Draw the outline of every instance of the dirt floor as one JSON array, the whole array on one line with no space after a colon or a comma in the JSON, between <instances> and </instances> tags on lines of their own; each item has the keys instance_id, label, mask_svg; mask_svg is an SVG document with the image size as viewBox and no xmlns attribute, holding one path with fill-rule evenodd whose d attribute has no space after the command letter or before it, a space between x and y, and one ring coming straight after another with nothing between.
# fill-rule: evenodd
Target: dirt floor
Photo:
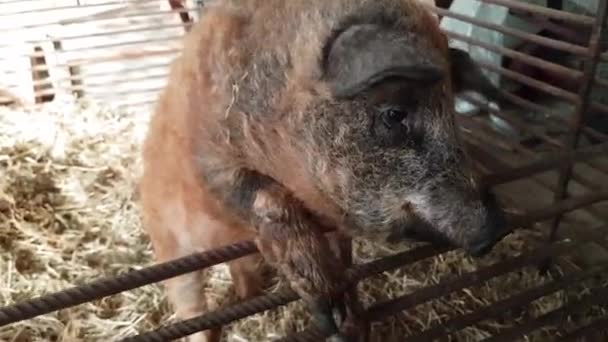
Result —
<instances>
[{"instance_id":1,"label":"dirt floor","mask_svg":"<svg viewBox=\"0 0 608 342\"><path fill-rule=\"evenodd\" d=\"M143 267L152 263L151 246L140 225L136 189L137 178L140 171L139 147L146 128L148 111L126 113L107 110L96 106L55 103L40 110L24 111L0 107L0 306L5 305L96 279ZM101 300L0 328L0 341L113 341L167 323L173 319L160 286L151 285ZM534 248L541 242L541 233L528 230L515 233L499 244L494 252L480 260L471 259L456 251L384 274L362 283L363 299L367 304L414 291ZM444 320L549 281L551 276L540 275L534 267L493 279L485 284L411 309L382 324L374 326L376 341L394 341ZM237 322L225 329L226 341L266 341L305 326L309 316L299 302ZM456 335L458 341L477 341L506 327L562 306L568 294L561 291L532 303L526 308L502 319L485 321ZM218 302L229 294L230 277L224 265L213 268L206 290L211 301ZM412 246L379 246L363 241L356 241L356 262L365 262ZM532 341L544 341L553 330L545 329L527 338Z\"/></svg>"}]
</instances>

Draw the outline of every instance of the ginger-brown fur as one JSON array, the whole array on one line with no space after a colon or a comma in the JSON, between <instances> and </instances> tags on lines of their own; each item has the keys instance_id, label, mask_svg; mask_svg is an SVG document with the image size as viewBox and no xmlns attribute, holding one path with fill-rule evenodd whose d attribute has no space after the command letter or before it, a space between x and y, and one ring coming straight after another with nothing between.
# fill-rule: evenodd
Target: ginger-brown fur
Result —
<instances>
[{"instance_id":1,"label":"ginger-brown fur","mask_svg":"<svg viewBox=\"0 0 608 342\"><path fill-rule=\"evenodd\" d=\"M415 0L219 0L207 2L201 18L184 40L183 54L173 63L166 88L161 93L144 146L144 171L141 186L144 226L150 235L158 261L164 261L200 250L216 248L239 240L255 238L264 259L281 271L317 315L328 316L323 305L340 300L337 293L342 287L344 262L333 253L320 227L336 227L345 235L379 239L433 236L467 248L481 235L490 215L472 178L456 132L453 115L453 86L459 89L468 86L451 84L450 50L435 18ZM166 281L168 296L181 319L205 312L200 271ZM233 261L230 266L237 293L244 299L261 291L257 255ZM192 335L192 341L218 341L219 330ZM399 74L395 77L381 76L373 85L365 73L388 71ZM392 114L405 115L403 121L387 122ZM357 46L369 43L379 51ZM385 63L387 70L374 70ZM429 224L412 226L415 221Z\"/></svg>"}]
</instances>

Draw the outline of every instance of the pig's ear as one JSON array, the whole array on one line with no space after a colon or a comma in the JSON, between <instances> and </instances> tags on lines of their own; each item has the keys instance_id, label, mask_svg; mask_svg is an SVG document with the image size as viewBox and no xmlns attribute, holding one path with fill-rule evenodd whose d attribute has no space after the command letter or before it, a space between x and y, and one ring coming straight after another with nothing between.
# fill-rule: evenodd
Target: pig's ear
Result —
<instances>
[{"instance_id":1,"label":"pig's ear","mask_svg":"<svg viewBox=\"0 0 608 342\"><path fill-rule=\"evenodd\" d=\"M324 62L325 76L328 81L334 96L338 98L350 98L387 79L400 79L418 84L432 84L441 80L444 76L443 71L439 65L433 64L428 56L418 51L407 36L376 25L354 25L339 33L326 45Z\"/></svg>"},{"instance_id":2,"label":"pig's ear","mask_svg":"<svg viewBox=\"0 0 608 342\"><path fill-rule=\"evenodd\" d=\"M450 70L451 74L453 91L455 95L468 91L476 92L485 97L487 100L501 104L509 103L499 90L482 72L478 64L472 59L468 53L462 50L450 47L449 52L451 66Z\"/></svg>"}]
</instances>

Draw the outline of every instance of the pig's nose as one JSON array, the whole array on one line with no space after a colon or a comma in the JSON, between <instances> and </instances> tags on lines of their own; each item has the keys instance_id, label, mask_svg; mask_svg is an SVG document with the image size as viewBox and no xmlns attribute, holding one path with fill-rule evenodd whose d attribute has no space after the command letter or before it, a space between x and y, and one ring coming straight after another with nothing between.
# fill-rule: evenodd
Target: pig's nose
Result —
<instances>
[{"instance_id":1,"label":"pig's nose","mask_svg":"<svg viewBox=\"0 0 608 342\"><path fill-rule=\"evenodd\" d=\"M490 194L484 197L484 205L486 209L486 213L484 222L476 238L471 242L467 248L467 252L474 257L480 257L485 255L491 251L495 245L510 233L510 228L505 214L497 205L493 196Z\"/></svg>"}]
</instances>

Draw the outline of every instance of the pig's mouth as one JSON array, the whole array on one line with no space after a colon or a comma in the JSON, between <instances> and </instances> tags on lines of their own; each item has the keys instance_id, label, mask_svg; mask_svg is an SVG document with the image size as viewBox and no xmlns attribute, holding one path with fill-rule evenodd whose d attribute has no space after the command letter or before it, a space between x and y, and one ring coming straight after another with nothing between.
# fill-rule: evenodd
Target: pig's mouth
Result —
<instances>
[{"instance_id":1,"label":"pig's mouth","mask_svg":"<svg viewBox=\"0 0 608 342\"><path fill-rule=\"evenodd\" d=\"M486 255L501 241L512 232L512 230L506 218L501 217L500 222L495 224L491 229L482 229L481 234L467 247L465 249L467 253L474 257L482 257Z\"/></svg>"},{"instance_id":2,"label":"pig's mouth","mask_svg":"<svg viewBox=\"0 0 608 342\"><path fill-rule=\"evenodd\" d=\"M490 230L482 230L482 232L490 232L489 234L481 233L478 238L468 245L462 245L453 241L440 232L436 227L421 218L415 217L395 222L391 228L390 233L385 240L389 243L397 243L406 241L417 242L424 242L429 243L438 247L446 247L461 248L469 255L476 258L482 257L490 253L497 244L512 232L506 223L500 225L499 229L495 226Z\"/></svg>"},{"instance_id":3,"label":"pig's mouth","mask_svg":"<svg viewBox=\"0 0 608 342\"><path fill-rule=\"evenodd\" d=\"M479 258L484 256L491 252L494 247L503 239L512 232L506 230L500 234L496 236L495 240L489 240L483 241L477 244L475 244L470 247L465 249L469 255Z\"/></svg>"},{"instance_id":4,"label":"pig's mouth","mask_svg":"<svg viewBox=\"0 0 608 342\"><path fill-rule=\"evenodd\" d=\"M406 220L401 220L394 222L386 241L390 243L397 243L405 241L420 242L426 242L438 246L446 246L455 247L455 244L441 233L432 225L426 221L416 216L417 217L411 217Z\"/></svg>"}]
</instances>

